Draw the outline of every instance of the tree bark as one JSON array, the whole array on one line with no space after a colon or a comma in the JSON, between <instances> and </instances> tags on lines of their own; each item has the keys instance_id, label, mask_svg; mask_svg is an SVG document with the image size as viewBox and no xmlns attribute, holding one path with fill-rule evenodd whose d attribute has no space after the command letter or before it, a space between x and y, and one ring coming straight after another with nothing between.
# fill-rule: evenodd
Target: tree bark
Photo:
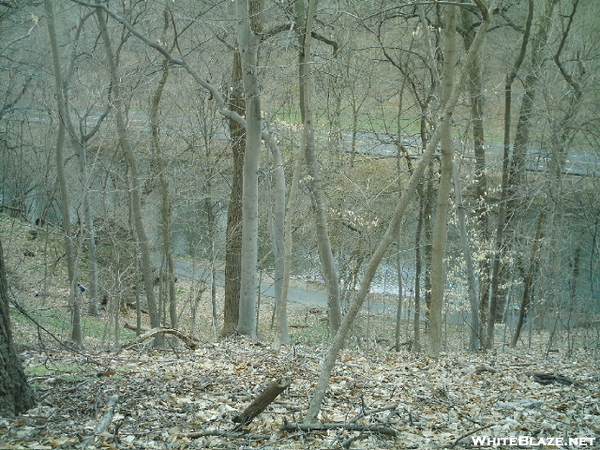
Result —
<instances>
[{"instance_id":1,"label":"tree bark","mask_svg":"<svg viewBox=\"0 0 600 450\"><path fill-rule=\"evenodd\" d=\"M0 242L0 417L14 416L22 413L35 406L35 400L33 392L29 386L19 358L14 347L9 311L9 295L3 251L1 240Z\"/></svg>"},{"instance_id":2,"label":"tree bark","mask_svg":"<svg viewBox=\"0 0 600 450\"><path fill-rule=\"evenodd\" d=\"M246 134L245 128L236 120L230 117L228 121L233 161L233 170L228 210L226 233L224 320L221 336L226 337L235 333L239 317L240 276L241 272L242 224L242 201L244 154ZM243 95L241 57L239 51L235 51L232 65L231 84L228 97L229 108L241 116L245 116L245 108Z\"/></svg>"}]
</instances>

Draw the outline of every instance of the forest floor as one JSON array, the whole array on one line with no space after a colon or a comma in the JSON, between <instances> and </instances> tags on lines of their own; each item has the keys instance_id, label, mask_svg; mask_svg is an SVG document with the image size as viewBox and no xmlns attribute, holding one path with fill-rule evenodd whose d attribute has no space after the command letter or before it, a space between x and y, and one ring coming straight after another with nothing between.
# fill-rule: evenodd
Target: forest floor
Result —
<instances>
[{"instance_id":1,"label":"forest floor","mask_svg":"<svg viewBox=\"0 0 600 450\"><path fill-rule=\"evenodd\" d=\"M189 279L177 281L181 312L180 331L193 338L194 349L187 348L181 340L170 336L164 349L153 349L149 340L140 342L126 324L135 324L135 311L110 307L97 318L84 316L85 350L74 349L68 341L69 330L68 291L61 283L65 275L49 251L42 251L26 232L17 234L13 223L6 227L2 236L12 296L36 323L11 306L14 338L25 369L38 400L37 406L18 418L0 418L0 449L349 449L580 448L600 448L600 372L599 329L595 327L577 329L554 336L552 346L548 332L533 332L522 337L516 350L505 345L507 330L499 325L495 350L487 353L465 352L468 339L467 327L445 325L444 353L437 358L409 350L410 324L403 324L404 351L393 351L394 319L388 315L360 314L344 351L340 354L316 425L309 428L302 425L327 349L327 316L323 308L291 303L289 319L293 345L275 351L271 346L272 301L262 299L259 343L240 337L217 341L209 289ZM292 382L263 412L241 428L234 420L272 381L286 378ZM217 291L217 303L222 303L222 291ZM222 310L215 313L220 324ZM31 294L40 289L40 298ZM195 303L197 314L190 314ZM426 332L422 344L427 345Z\"/></svg>"},{"instance_id":2,"label":"forest floor","mask_svg":"<svg viewBox=\"0 0 600 450\"><path fill-rule=\"evenodd\" d=\"M268 345L238 337L223 341L203 344L191 351L175 342L169 350L155 350L142 344L119 352L76 352L56 349L43 352L28 349L21 355L38 399L38 406L16 419L0 419L0 449L66 449L79 448L162 449L336 449L567 448L600 448L600 366L597 352L580 350L568 359L553 352L549 357L523 350L481 354L454 351L434 359L419 353L369 348L343 351L334 370L317 428L299 429L319 374L325 347L297 345L276 352ZM240 428L232 420L273 380L288 378L293 383L250 423Z\"/></svg>"}]
</instances>

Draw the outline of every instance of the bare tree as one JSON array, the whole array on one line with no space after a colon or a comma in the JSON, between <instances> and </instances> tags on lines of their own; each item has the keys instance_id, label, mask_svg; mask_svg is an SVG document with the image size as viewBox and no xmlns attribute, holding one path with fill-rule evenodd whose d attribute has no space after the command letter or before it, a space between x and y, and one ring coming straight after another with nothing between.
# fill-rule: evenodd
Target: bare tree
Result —
<instances>
[{"instance_id":1,"label":"bare tree","mask_svg":"<svg viewBox=\"0 0 600 450\"><path fill-rule=\"evenodd\" d=\"M76 287L76 265L70 214L69 193L67 178L65 172L65 162L64 153L66 130L65 124L66 110L66 99L64 92L58 41L55 25L53 5L51 0L44 0L47 16L47 26L51 45L56 89L55 94L59 116L56 149L57 176L60 187L60 201L62 216L65 246L70 290L71 326L71 340L79 347L83 347L83 338L80 317L80 305Z\"/></svg>"},{"instance_id":2,"label":"bare tree","mask_svg":"<svg viewBox=\"0 0 600 450\"><path fill-rule=\"evenodd\" d=\"M442 317L446 278L446 271L445 262L448 227L447 219L448 215L449 196L452 185L453 159L452 125L450 121L444 123L444 127L441 131L440 145L441 149L441 162L440 179L436 209L432 247L431 276L430 338L430 353L436 357L441 350L442 338ZM455 80L456 46L456 11L454 6L446 5L444 15L445 19L444 40L444 54L442 82L442 105L447 102L452 91Z\"/></svg>"},{"instance_id":3,"label":"bare tree","mask_svg":"<svg viewBox=\"0 0 600 450\"><path fill-rule=\"evenodd\" d=\"M477 1L482 14L483 21L463 62L457 76L458 82L454 84L443 109L440 115L440 122L432 135L425 152L419 161L406 185L398 202L392 219L369 261L359 290L340 326L334 338L322 365L320 375L311 400L304 423L313 423L316 419L326 392L327 387L339 352L352 325L366 298L376 271L386 251L397 235L402 220L407 207L440 141L441 133L446 123L450 123L451 118L459 98L462 85L466 75L466 66L479 50L489 26L496 2L493 2L488 10L482 3Z\"/></svg>"},{"instance_id":4,"label":"bare tree","mask_svg":"<svg viewBox=\"0 0 600 450\"><path fill-rule=\"evenodd\" d=\"M316 236L321 264L328 291L328 309L330 333L333 337L341 322L340 293L338 275L329 237L326 206L323 197L321 175L318 168L318 162L316 156L316 147L314 123L312 108L312 82L311 53L312 25L315 19L317 0L311 0L306 8L304 0L295 2L296 14L296 26L298 31L299 49L299 59L298 63L299 77L299 103L303 126L303 137L302 141L309 179L308 184L313 208L315 215Z\"/></svg>"},{"instance_id":5,"label":"bare tree","mask_svg":"<svg viewBox=\"0 0 600 450\"><path fill-rule=\"evenodd\" d=\"M175 288L175 268L172 247L172 210L169 187L169 182L167 178L165 156L160 140L158 117L161 99L169 74L168 60L163 57L162 66L162 74L151 100L150 109L150 117L152 140L152 145L159 183L161 199L161 228L165 276L158 278L167 286L168 308L171 327L176 328L178 323L177 302ZM161 42L165 42L167 32L171 18L169 12L166 7L163 11L163 27L161 35Z\"/></svg>"},{"instance_id":6,"label":"bare tree","mask_svg":"<svg viewBox=\"0 0 600 450\"><path fill-rule=\"evenodd\" d=\"M224 321L220 336L228 336L235 333L239 318L240 285L242 237L242 202L244 157L246 132L245 127L236 120L230 117L228 121L233 163L233 170L228 208L226 235ZM245 107L243 93L241 59L240 53L236 50L233 57L231 76L231 85L228 91L227 103L229 108L240 116L245 115Z\"/></svg>"},{"instance_id":7,"label":"bare tree","mask_svg":"<svg viewBox=\"0 0 600 450\"><path fill-rule=\"evenodd\" d=\"M540 21L537 32L532 38L532 44L531 57L529 65L529 71L524 81L524 92L519 114L512 155L510 155L510 135L512 96L512 84L524 59L530 35L533 15L533 3L530 2L527 24L523 38L520 51L511 70L506 79L505 102L503 170L498 225L496 233L496 245L492 273L490 298L486 334L486 348L491 349L493 345L494 329L496 322L502 314L504 305L505 291L503 287L506 283L507 271L503 261L507 251L507 234L514 225L514 217L519 202L520 188L523 183L525 172L525 163L530 137L534 102L540 77L540 69L544 59L544 53L548 40L553 12L558 0L547 0L545 9Z\"/></svg>"},{"instance_id":8,"label":"bare tree","mask_svg":"<svg viewBox=\"0 0 600 450\"><path fill-rule=\"evenodd\" d=\"M141 204L141 192L142 186L136 159L128 135L122 108L123 104L120 87L120 79L111 40L108 31L103 9L97 6L96 15L106 52L106 57L111 79L113 96L113 107L116 119L117 132L122 151L129 170L131 189L132 212L135 231L140 251L142 273L151 326L155 328L161 325L160 316L155 299L150 252L150 247L143 220ZM157 338L154 343L160 343Z\"/></svg>"}]
</instances>

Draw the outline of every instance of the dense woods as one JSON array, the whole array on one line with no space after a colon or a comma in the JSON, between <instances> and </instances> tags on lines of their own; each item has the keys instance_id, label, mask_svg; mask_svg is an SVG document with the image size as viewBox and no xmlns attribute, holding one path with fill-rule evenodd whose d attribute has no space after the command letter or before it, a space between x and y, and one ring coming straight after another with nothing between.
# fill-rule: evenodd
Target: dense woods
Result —
<instances>
[{"instance_id":1,"label":"dense woods","mask_svg":"<svg viewBox=\"0 0 600 450\"><path fill-rule=\"evenodd\" d=\"M140 1L0 1L0 231L8 275L2 289L1 360L19 373L18 348L42 354L52 347L80 359L86 352L130 350L207 352L209 347L266 359L280 355L278 373L258 374L261 384L282 387L268 403L292 389L304 370L315 383L302 387L306 402L281 428L315 433L336 379L340 356L352 351L383 354L378 360L426 357L439 362L448 356L479 364L486 376L498 371L487 362L491 354L525 352L546 368L531 372L555 375L549 357L596 360L600 341L600 118L598 4L584 0L497 0L400 2L345 0ZM315 367L305 368L293 349L316 353ZM25 412L27 408L7 408L0 397L0 417ZM356 425L344 432L386 433ZM10 326L8 310L19 319ZM118 409L115 398L105 411ZM594 383L592 371L581 376Z\"/></svg>"}]
</instances>

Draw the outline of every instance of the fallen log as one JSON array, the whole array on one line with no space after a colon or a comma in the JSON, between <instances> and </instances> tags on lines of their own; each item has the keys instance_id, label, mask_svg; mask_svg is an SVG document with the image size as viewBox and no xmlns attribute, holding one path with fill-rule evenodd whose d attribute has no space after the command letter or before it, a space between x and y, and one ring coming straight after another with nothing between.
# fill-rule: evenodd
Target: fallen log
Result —
<instances>
[{"instance_id":1,"label":"fallen log","mask_svg":"<svg viewBox=\"0 0 600 450\"><path fill-rule=\"evenodd\" d=\"M120 351L127 350L154 336L158 334L167 334L172 335L180 339L189 349L194 350L198 349L198 344L195 339L191 337L186 335L180 331L175 329L158 327L159 328L154 328L144 333L139 336L132 342L123 346Z\"/></svg>"},{"instance_id":2,"label":"fallen log","mask_svg":"<svg viewBox=\"0 0 600 450\"><path fill-rule=\"evenodd\" d=\"M291 379L283 378L284 379L279 379L270 383L264 391L260 394L245 408L243 412L233 418L232 421L238 424L234 429L234 431L240 430L244 426L249 423L272 403L278 395L291 385Z\"/></svg>"}]
</instances>

